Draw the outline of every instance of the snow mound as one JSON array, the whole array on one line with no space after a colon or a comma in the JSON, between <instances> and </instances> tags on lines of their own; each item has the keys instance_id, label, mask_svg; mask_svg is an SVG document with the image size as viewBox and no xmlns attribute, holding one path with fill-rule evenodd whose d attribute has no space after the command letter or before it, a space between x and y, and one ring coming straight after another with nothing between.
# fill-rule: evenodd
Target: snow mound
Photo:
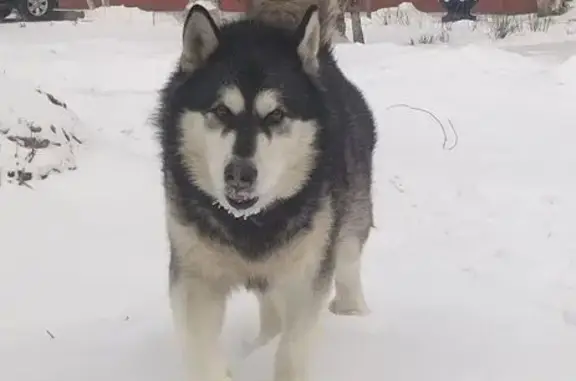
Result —
<instances>
[{"instance_id":1,"label":"snow mound","mask_svg":"<svg viewBox=\"0 0 576 381\"><path fill-rule=\"evenodd\" d=\"M10 183L27 186L29 181L45 179L52 174L76 169L76 154L85 139L82 133L83 127L76 115L70 111L65 103L59 100L51 94L40 89L34 89L0 75L0 186Z\"/></svg>"},{"instance_id":2,"label":"snow mound","mask_svg":"<svg viewBox=\"0 0 576 381\"><path fill-rule=\"evenodd\" d=\"M384 8L377 10L373 15L371 19L382 25L394 25L396 24L406 26L417 24L418 26L433 24L437 22L437 19L429 14L419 10L410 2L403 2L396 7ZM368 18L365 22L370 22Z\"/></svg>"},{"instance_id":3,"label":"snow mound","mask_svg":"<svg viewBox=\"0 0 576 381\"><path fill-rule=\"evenodd\" d=\"M409 42L413 45L422 41L422 43L433 43L429 40L447 42L448 36L441 22L439 17L420 11L411 2L404 2L395 7L383 8L373 12L371 18L362 17L362 23L368 35L378 35L377 40L393 40L405 44ZM347 30L351 31L351 22L349 18L347 20Z\"/></svg>"},{"instance_id":4,"label":"snow mound","mask_svg":"<svg viewBox=\"0 0 576 381\"><path fill-rule=\"evenodd\" d=\"M186 7L187 10L191 9L193 5L200 5L210 11L217 10L218 10L218 6L217 6L216 2L207 0L190 0Z\"/></svg>"},{"instance_id":5,"label":"snow mound","mask_svg":"<svg viewBox=\"0 0 576 381\"><path fill-rule=\"evenodd\" d=\"M117 25L146 25L144 24L155 25L161 23L178 24L178 22L182 12L161 12L147 11L136 7L116 6L112 6L108 7L99 7L92 10L85 10L85 16L82 22L90 22L107 23Z\"/></svg>"},{"instance_id":6,"label":"snow mound","mask_svg":"<svg viewBox=\"0 0 576 381\"><path fill-rule=\"evenodd\" d=\"M216 2L211 0L189 0L189 1L186 7L186 11L182 13L182 18L180 21L183 23L185 20L188 11L195 5L199 5L204 7L210 13L213 18L217 23L221 23L223 19L220 11ZM231 17L237 17L240 15L235 15Z\"/></svg>"},{"instance_id":7,"label":"snow mound","mask_svg":"<svg viewBox=\"0 0 576 381\"><path fill-rule=\"evenodd\" d=\"M561 82L569 84L573 84L576 85L576 55L573 55L557 68L557 74Z\"/></svg>"},{"instance_id":8,"label":"snow mound","mask_svg":"<svg viewBox=\"0 0 576 381\"><path fill-rule=\"evenodd\" d=\"M362 21L367 42L391 42L406 45L421 45L444 44L454 45L481 44L518 45L534 44L545 42L571 41L576 33L576 19L571 12L558 16L546 17L538 17L534 14L515 15L483 14L472 10L478 17L477 21L461 20L457 22L443 23L440 17L446 12L434 12L430 13L422 12L412 3L405 2L396 7L382 8L372 13L370 17L363 17ZM350 18L346 21L350 29Z\"/></svg>"}]
</instances>

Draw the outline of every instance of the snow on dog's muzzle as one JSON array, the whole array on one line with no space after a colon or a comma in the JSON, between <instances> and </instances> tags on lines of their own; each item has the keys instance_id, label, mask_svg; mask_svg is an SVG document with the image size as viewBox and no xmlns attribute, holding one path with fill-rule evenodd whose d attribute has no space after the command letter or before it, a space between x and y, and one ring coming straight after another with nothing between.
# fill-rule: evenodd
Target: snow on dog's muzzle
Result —
<instances>
[{"instance_id":1,"label":"snow on dog's muzzle","mask_svg":"<svg viewBox=\"0 0 576 381\"><path fill-rule=\"evenodd\" d=\"M226 198L231 206L239 210L247 209L254 205L258 201L258 197L254 193L254 185L255 185L258 173L256 168L250 159L239 158L235 157L226 166L224 170L225 188L225 192Z\"/></svg>"}]
</instances>

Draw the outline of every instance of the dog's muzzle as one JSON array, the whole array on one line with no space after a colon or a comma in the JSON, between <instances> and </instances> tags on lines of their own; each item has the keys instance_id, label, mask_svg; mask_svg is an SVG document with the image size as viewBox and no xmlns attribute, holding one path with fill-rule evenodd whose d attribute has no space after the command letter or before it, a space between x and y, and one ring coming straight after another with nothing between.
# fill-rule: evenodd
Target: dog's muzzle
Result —
<instances>
[{"instance_id":1,"label":"dog's muzzle","mask_svg":"<svg viewBox=\"0 0 576 381\"><path fill-rule=\"evenodd\" d=\"M226 198L229 204L236 209L241 210L249 208L255 204L258 200L258 197L254 195L254 186L258 175L256 167L251 160L242 158L233 158L226 166L224 170L225 188L225 192Z\"/></svg>"}]
</instances>

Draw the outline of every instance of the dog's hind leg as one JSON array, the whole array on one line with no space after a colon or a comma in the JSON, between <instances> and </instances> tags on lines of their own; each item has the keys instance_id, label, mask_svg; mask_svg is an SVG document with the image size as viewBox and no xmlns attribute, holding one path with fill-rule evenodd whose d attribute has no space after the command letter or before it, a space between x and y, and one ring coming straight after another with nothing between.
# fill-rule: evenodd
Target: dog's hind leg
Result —
<instances>
[{"instance_id":1,"label":"dog's hind leg","mask_svg":"<svg viewBox=\"0 0 576 381\"><path fill-rule=\"evenodd\" d=\"M193 381L197 380L206 381L227 381L231 380L224 356L219 344L219 340L224 318L227 290L214 286L202 280L189 276L181 275L176 278L171 285L170 296L175 328L183 347L185 364L187 372L187 380Z\"/></svg>"},{"instance_id":2,"label":"dog's hind leg","mask_svg":"<svg viewBox=\"0 0 576 381\"><path fill-rule=\"evenodd\" d=\"M359 238L355 237L347 237L337 242L336 251L335 290L336 294L329 307L331 312L338 315L368 315L370 311L365 300L362 284L361 275L361 253L363 244Z\"/></svg>"}]
</instances>

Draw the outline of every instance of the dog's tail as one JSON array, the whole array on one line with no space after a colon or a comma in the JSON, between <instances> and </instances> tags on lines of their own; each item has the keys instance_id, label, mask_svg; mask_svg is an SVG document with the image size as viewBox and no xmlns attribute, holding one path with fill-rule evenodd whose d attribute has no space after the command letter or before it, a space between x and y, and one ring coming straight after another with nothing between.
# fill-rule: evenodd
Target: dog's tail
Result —
<instances>
[{"instance_id":1,"label":"dog's tail","mask_svg":"<svg viewBox=\"0 0 576 381\"><path fill-rule=\"evenodd\" d=\"M320 36L323 44L330 45L332 40L336 33L337 27L337 20L340 13L339 0L253 0L250 8L247 13L248 18L259 20L272 25L293 29L297 28L310 6L318 6L318 14L320 25Z\"/></svg>"}]
</instances>

